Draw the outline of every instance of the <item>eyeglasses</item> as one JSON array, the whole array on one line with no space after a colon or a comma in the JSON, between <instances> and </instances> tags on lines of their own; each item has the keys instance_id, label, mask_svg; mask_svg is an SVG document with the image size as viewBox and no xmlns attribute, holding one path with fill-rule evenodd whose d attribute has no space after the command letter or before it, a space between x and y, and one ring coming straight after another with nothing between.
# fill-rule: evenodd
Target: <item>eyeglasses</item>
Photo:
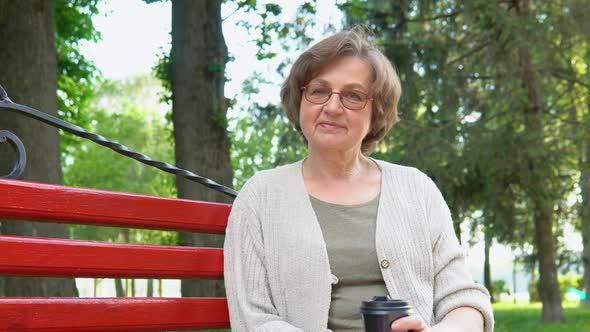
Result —
<instances>
[{"instance_id":1,"label":"eyeglasses","mask_svg":"<svg viewBox=\"0 0 590 332\"><path fill-rule=\"evenodd\" d=\"M305 99L313 104L324 104L331 98L332 94L338 94L340 101L345 108L356 111L361 110L365 107L369 100L374 99L365 93L360 91L349 89L345 89L339 92L335 92L330 88L322 84L313 83L302 87Z\"/></svg>"}]
</instances>

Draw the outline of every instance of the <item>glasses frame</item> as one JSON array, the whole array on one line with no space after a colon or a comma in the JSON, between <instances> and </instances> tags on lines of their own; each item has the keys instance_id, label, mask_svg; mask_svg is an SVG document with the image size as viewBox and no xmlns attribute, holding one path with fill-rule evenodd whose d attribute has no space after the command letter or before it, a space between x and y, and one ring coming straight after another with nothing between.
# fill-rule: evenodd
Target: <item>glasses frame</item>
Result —
<instances>
[{"instance_id":1,"label":"glasses frame","mask_svg":"<svg viewBox=\"0 0 590 332\"><path fill-rule=\"evenodd\" d=\"M332 88L330 94L325 101L321 103L317 103L309 100L305 92L310 85L317 85L321 86L323 84L315 83L309 83L302 87L301 86L301 90L305 99L309 102L315 105L320 105L324 104L329 101L333 94L337 94L339 96L340 104L347 109L354 111L360 111L365 108L369 101L373 100L372 96L364 92L356 90L352 90L335 91ZM358 108L351 108L344 105L344 100L341 92L353 91L361 94L366 95L367 98L365 102L362 107Z\"/></svg>"}]
</instances>

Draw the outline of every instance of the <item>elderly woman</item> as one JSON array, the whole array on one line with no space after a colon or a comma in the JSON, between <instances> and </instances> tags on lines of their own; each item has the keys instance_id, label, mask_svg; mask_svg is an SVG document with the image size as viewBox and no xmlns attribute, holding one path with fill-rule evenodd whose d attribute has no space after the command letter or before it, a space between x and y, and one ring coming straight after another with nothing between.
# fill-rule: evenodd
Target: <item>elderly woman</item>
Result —
<instances>
[{"instance_id":1,"label":"elderly woman","mask_svg":"<svg viewBox=\"0 0 590 332\"><path fill-rule=\"evenodd\" d=\"M487 289L473 282L467 271L462 249L453 230L450 212L440 192L430 178L416 169L372 159L368 156L397 120L397 106L401 93L399 78L388 59L357 29L338 33L321 41L303 53L295 62L281 90L282 102L290 120L304 136L308 146L308 156L302 161L258 173L243 187L233 206L226 233L225 250L225 280L232 331L363 331L359 304L375 295L387 295L408 300L415 309L415 314L395 321L391 331L493 331L493 318Z\"/></svg>"}]
</instances>

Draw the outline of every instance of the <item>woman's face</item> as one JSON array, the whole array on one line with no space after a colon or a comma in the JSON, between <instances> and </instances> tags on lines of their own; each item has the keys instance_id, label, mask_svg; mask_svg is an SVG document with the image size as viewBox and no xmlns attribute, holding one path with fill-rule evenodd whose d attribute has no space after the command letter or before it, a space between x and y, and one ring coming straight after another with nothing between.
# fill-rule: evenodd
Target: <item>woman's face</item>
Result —
<instances>
[{"instance_id":1,"label":"woman's face","mask_svg":"<svg viewBox=\"0 0 590 332\"><path fill-rule=\"evenodd\" d=\"M361 110L353 110L345 107L341 102L340 95L335 92L349 91L353 93L357 92L367 95L371 95L372 69L370 65L357 57L349 56L342 56L329 63L309 82L308 86L321 87L333 92L329 99L323 104L315 104L308 101L302 93L299 121L302 131L307 140L310 149L342 151L360 149L363 139L369 131L371 120L372 101L370 99Z\"/></svg>"}]
</instances>

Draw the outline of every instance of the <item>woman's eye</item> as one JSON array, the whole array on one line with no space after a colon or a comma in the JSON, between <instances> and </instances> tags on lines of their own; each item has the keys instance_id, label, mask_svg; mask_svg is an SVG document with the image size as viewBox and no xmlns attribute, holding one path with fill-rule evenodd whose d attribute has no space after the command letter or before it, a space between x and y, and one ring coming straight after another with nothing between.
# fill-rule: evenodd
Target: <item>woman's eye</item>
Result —
<instances>
[{"instance_id":1,"label":"woman's eye","mask_svg":"<svg viewBox=\"0 0 590 332\"><path fill-rule=\"evenodd\" d=\"M321 87L311 88L311 94L314 95L326 95L330 93L330 90L326 88Z\"/></svg>"},{"instance_id":2,"label":"woman's eye","mask_svg":"<svg viewBox=\"0 0 590 332\"><path fill-rule=\"evenodd\" d=\"M363 99L363 95L357 92L353 91L346 91L342 93L344 98L350 99L352 101L362 101Z\"/></svg>"}]
</instances>

